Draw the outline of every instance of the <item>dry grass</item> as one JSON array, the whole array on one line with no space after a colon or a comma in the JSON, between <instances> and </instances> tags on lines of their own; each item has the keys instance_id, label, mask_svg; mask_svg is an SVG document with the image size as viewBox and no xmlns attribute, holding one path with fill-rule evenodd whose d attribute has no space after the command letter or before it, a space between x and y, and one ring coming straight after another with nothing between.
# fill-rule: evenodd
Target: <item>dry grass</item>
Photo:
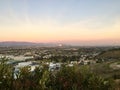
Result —
<instances>
[{"instance_id":1,"label":"dry grass","mask_svg":"<svg viewBox=\"0 0 120 90\"><path fill-rule=\"evenodd\" d=\"M112 51L107 51L97 57L104 58L120 58L120 50L110 50Z\"/></svg>"}]
</instances>

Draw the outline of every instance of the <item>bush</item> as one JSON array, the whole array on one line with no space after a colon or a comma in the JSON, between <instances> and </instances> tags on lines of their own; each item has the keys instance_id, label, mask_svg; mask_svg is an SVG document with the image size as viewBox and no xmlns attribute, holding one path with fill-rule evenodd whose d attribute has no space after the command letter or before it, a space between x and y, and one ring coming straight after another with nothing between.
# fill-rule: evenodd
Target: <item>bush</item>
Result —
<instances>
[{"instance_id":1,"label":"bush","mask_svg":"<svg viewBox=\"0 0 120 90\"><path fill-rule=\"evenodd\" d=\"M54 71L52 72L47 69L49 68L43 68L45 67L39 68L41 67L36 68L34 72L31 72L29 67L25 67L21 68L19 73L16 75L18 75L17 79L14 79L14 75L13 77L14 72L13 67L5 64L5 60L6 61L8 60L6 58L2 58L0 65L0 90L108 90L113 88L113 81L109 79L105 79L99 76L98 75L91 72L90 72L89 68L85 66L82 68L78 67L80 66L68 67L64 66L58 71Z\"/></svg>"}]
</instances>

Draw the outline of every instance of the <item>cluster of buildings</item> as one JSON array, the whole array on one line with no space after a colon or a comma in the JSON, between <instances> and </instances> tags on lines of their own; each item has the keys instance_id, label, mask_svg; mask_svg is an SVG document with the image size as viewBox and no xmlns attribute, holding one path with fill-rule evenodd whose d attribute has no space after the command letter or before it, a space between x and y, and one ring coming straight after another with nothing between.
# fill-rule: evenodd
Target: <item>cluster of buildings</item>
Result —
<instances>
[{"instance_id":1,"label":"cluster of buildings","mask_svg":"<svg viewBox=\"0 0 120 90\"><path fill-rule=\"evenodd\" d=\"M75 48L69 49L70 48L66 49L67 48L63 49L59 48L61 49L52 48L54 49L49 48L51 49L46 50L48 49L44 49L40 51L39 50L37 51L28 51L24 52L24 55L22 52L22 55L12 56L14 55L7 55L6 57L10 59L11 60L7 61L7 64L12 64L14 67L14 71L15 73L19 73L20 68L26 67L27 66L29 67L31 72L33 72L34 71L36 67L42 67L43 64L46 64L48 67L49 71L59 70L62 64L65 64L66 66L73 67L75 65L82 65L95 64L96 62L96 60L92 60L91 58L93 58L93 57L98 54L94 54L90 55L87 53L83 53L82 50L80 54L79 51L79 50ZM57 56L57 55L62 57L64 56L68 57L75 56L75 57L79 56L81 57L77 60L70 60L68 63L66 59L66 62L57 62L53 63L54 59L52 62L52 60L48 60L52 57ZM58 57L57 59L59 59ZM74 59L73 57L72 59ZM44 61L45 60L47 61ZM40 63L41 62L43 63Z\"/></svg>"}]
</instances>

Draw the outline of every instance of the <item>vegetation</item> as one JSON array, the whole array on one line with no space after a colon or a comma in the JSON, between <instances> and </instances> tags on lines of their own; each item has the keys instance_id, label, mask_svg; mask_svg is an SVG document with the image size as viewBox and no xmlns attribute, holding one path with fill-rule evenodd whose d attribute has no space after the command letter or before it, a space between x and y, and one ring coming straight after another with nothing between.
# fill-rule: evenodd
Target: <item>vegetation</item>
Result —
<instances>
[{"instance_id":1,"label":"vegetation","mask_svg":"<svg viewBox=\"0 0 120 90\"><path fill-rule=\"evenodd\" d=\"M49 71L47 67L46 66L41 67L37 67L34 72L31 72L29 67L27 67L21 68L19 72L18 73L14 73L14 68L11 66L6 64L6 63L4 62L8 60L6 58L2 58L0 61L0 90L111 90L109 89L114 90L117 88L119 88L118 86L114 84L114 80L113 80L110 78L104 78L90 71L88 66L85 66L81 67L77 66L77 65L72 67L62 66L60 70L58 71ZM17 77L16 79L14 76L15 74ZM118 84L119 86L119 83Z\"/></svg>"},{"instance_id":2,"label":"vegetation","mask_svg":"<svg viewBox=\"0 0 120 90\"><path fill-rule=\"evenodd\" d=\"M120 48L116 49L112 49L105 51L101 52L98 56L98 58L102 58L107 59L105 58L109 59L107 58L112 59L120 59Z\"/></svg>"}]
</instances>

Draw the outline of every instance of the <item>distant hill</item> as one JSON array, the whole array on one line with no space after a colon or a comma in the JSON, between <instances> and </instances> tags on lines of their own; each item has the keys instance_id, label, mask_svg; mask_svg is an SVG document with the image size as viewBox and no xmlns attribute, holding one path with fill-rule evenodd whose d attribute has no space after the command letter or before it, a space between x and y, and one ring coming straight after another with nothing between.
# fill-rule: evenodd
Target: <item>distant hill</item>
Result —
<instances>
[{"instance_id":1,"label":"distant hill","mask_svg":"<svg viewBox=\"0 0 120 90\"><path fill-rule=\"evenodd\" d=\"M0 42L0 46L23 46L26 45L24 46L29 45L35 45L37 43L25 42Z\"/></svg>"},{"instance_id":2,"label":"distant hill","mask_svg":"<svg viewBox=\"0 0 120 90\"><path fill-rule=\"evenodd\" d=\"M116 58L114 59L118 58L117 59L119 58L120 60L120 48L116 49L113 49L105 51L104 51L97 56L97 58Z\"/></svg>"},{"instance_id":3,"label":"distant hill","mask_svg":"<svg viewBox=\"0 0 120 90\"><path fill-rule=\"evenodd\" d=\"M40 43L26 42L13 42L10 41L6 42L0 42L0 47L13 47L17 46L15 47L20 46L18 47L23 46L28 46L32 47L32 46L45 47L49 47L58 46L58 44L46 43Z\"/></svg>"}]
</instances>

